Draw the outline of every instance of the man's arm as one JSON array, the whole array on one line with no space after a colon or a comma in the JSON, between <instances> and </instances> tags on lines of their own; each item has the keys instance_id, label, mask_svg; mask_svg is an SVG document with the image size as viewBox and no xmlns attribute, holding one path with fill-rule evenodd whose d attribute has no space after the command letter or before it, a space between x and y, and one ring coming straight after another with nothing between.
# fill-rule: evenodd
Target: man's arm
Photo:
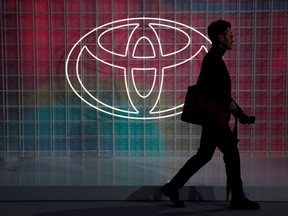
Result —
<instances>
[{"instance_id":1,"label":"man's arm","mask_svg":"<svg viewBox=\"0 0 288 216\"><path fill-rule=\"evenodd\" d=\"M230 102L229 108L230 112L237 118L239 118L239 122L242 124L253 124L255 121L255 116L249 116L245 114L244 113L243 111L237 103L232 99L231 104Z\"/></svg>"},{"instance_id":2,"label":"man's arm","mask_svg":"<svg viewBox=\"0 0 288 216\"><path fill-rule=\"evenodd\" d=\"M204 98L222 106L226 108L227 110L229 106L232 100L232 99L229 93L225 92L225 87L229 84L228 75L223 74L223 69L219 63L219 62L214 59L210 57L211 58L204 58L202 65L201 72L197 81L197 84L201 93Z\"/></svg>"}]
</instances>

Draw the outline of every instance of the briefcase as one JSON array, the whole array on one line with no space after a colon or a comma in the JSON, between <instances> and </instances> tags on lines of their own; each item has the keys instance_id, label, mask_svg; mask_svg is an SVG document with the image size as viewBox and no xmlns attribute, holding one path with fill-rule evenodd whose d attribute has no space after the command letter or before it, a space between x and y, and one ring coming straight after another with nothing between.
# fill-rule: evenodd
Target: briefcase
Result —
<instances>
[{"instance_id":1,"label":"briefcase","mask_svg":"<svg viewBox=\"0 0 288 216\"><path fill-rule=\"evenodd\" d=\"M216 104L216 103L206 99L206 98L202 96L196 84L188 87L188 91L187 91L183 108L183 111L181 116L181 120L185 122L198 125L211 124L223 124L229 120L227 120L228 116L228 112L220 105Z\"/></svg>"}]
</instances>

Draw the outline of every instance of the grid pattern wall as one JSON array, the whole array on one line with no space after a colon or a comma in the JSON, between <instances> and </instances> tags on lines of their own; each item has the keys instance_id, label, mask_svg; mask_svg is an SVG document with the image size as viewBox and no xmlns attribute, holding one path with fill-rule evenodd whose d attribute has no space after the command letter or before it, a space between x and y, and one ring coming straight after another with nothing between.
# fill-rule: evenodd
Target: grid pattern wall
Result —
<instances>
[{"instance_id":1,"label":"grid pattern wall","mask_svg":"<svg viewBox=\"0 0 288 216\"><path fill-rule=\"evenodd\" d=\"M240 126L239 136L241 141L239 147L242 153L250 156L273 157L284 157L288 156L288 19L288 2L280 0L261 1L253 0L217 0L213 1L199 0L158 0L36 0L2 0L0 6L0 71L0 152L2 156L86 156L90 157L191 155L198 147L201 132L199 127L186 124L180 121L179 109L173 109L183 103L187 87L196 81L204 54L203 50L194 58L180 65L165 70L165 79L161 86L162 75L159 71L165 65L181 62L195 54L201 44L208 48L210 43L199 34L192 35L195 31L190 31L192 40L187 53L180 52L166 58L157 56L153 61L148 58L135 58L139 56L153 56L153 49L159 52L160 48L148 35L160 35L163 51L168 53L183 48L188 39L182 36L188 25L206 36L206 28L211 22L221 18L231 22L235 40L234 49L226 53L224 57L233 82L233 95L246 112L256 116L256 124L248 126ZM126 49L125 44L137 22L140 26L140 30L134 32L140 39L130 40L129 51L134 51L134 60L116 54ZM148 112L155 103L157 110L172 110L170 117L164 118L161 112L151 119ZM152 29L146 29L149 20L139 19L131 20L144 17L156 19L152 21L159 24L154 33ZM78 70L80 78L72 74L69 78L74 89L67 82L67 71ZM136 109L142 115L140 119L132 111ZM126 113L123 119L116 115L120 113ZM126 20L119 23L114 22L121 19ZM85 34L92 33L79 41ZM69 65L66 61L70 53ZM128 71L123 76L123 68ZM79 50L85 46L89 49ZM109 31L112 27L117 30ZM142 31L143 37L138 36ZM166 27L161 30L160 25Z\"/></svg>"}]
</instances>

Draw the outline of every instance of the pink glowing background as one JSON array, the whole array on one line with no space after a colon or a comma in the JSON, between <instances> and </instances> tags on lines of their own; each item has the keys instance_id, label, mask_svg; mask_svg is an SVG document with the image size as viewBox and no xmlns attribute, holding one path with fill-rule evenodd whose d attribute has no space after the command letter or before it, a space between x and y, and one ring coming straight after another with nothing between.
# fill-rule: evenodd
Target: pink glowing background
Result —
<instances>
[{"instance_id":1,"label":"pink glowing background","mask_svg":"<svg viewBox=\"0 0 288 216\"><path fill-rule=\"evenodd\" d=\"M288 25L287 4L283 1L274 1L273 6L264 2L257 4L253 1L230 1L222 7L220 1L155 1L139 1L73 0L69 1L59 0L3 0L1 4L1 30L0 38L1 48L0 57L1 61L0 90L1 130L0 134L2 142L0 150L9 152L73 150L82 151L133 151L159 151L163 150L182 151L188 150L191 143L182 142L183 139L189 140L189 132L183 132L183 128L191 127L179 122L179 116L159 122L128 122L128 120L115 120L90 108L76 96L67 83L65 75L65 60L73 45L86 33L99 26L116 20L137 17L150 17L161 18L179 22L192 27L206 35L207 25L213 21L222 18L231 22L235 38L235 45L233 50L226 53L224 57L233 82L233 95L246 112L256 116L256 124L249 127L241 126L239 136L241 140L240 151L248 155L273 156L282 157L288 154L288 79L287 75L288 63ZM162 101L162 106L176 105L184 101L187 87L196 81L204 53L200 53L198 57L178 68L167 71ZM89 90L102 97L112 101L125 95L125 90L121 85L121 75L116 79L117 73L106 66L86 59L82 64L83 71L92 77L93 83L87 75L86 80ZM120 46L123 38L128 37L124 33L111 42L109 35L104 42L111 50L116 43ZM166 50L171 46L178 46L182 41L166 39ZM138 81L144 80L151 83L151 76L141 76ZM117 102L119 106L127 106L128 102L123 99ZM97 53L96 41L90 40L92 49ZM145 102L137 105L145 109ZM200 37L196 35L192 40L198 41ZM130 66L139 63L130 61ZM93 74L97 67L97 76ZM114 89L114 93L106 90ZM174 134L180 137L175 139ZM142 144L137 147L137 142Z\"/></svg>"}]
</instances>

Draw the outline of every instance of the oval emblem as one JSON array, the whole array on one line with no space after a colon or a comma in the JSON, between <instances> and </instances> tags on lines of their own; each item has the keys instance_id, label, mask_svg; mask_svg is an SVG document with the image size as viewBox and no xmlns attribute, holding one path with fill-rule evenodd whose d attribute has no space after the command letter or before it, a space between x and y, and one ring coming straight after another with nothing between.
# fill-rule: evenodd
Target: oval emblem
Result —
<instances>
[{"instance_id":1,"label":"oval emblem","mask_svg":"<svg viewBox=\"0 0 288 216\"><path fill-rule=\"evenodd\" d=\"M181 114L183 103L177 104L177 101L167 99L178 89L167 89L166 86L171 80L177 78L177 70L197 56L201 52L207 52L206 44L211 43L207 37L197 30L185 24L167 19L142 17L119 20L102 25L90 31L78 40L74 45L68 54L65 64L65 70L66 78L73 92L83 101L88 105L98 110L107 114L123 118L138 119L158 119L165 118Z\"/></svg>"}]
</instances>

